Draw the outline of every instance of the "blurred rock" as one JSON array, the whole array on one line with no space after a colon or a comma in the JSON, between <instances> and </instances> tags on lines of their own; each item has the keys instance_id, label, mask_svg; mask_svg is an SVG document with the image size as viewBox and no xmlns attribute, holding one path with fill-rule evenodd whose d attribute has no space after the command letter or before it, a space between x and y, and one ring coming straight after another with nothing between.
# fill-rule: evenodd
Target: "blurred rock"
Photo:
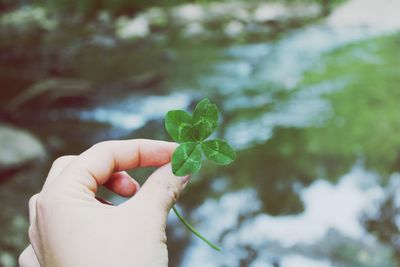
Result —
<instances>
[{"instance_id":1,"label":"blurred rock","mask_svg":"<svg viewBox=\"0 0 400 267\"><path fill-rule=\"evenodd\" d=\"M253 2L231 1L218 1L207 3L194 3L178 5L173 7L154 7L142 12L134 17L130 17L124 16L117 19L114 26L117 39L124 41L142 41L146 38L154 38L151 40L163 40L167 39L171 33L171 29L177 30L180 35L185 38L219 39L220 38L246 38L246 36L253 34L270 34L275 28L282 32L282 27L290 27L290 23L294 22L299 23L306 22L320 17L322 13L320 4L314 3L266 3L257 1Z\"/></svg>"},{"instance_id":2,"label":"blurred rock","mask_svg":"<svg viewBox=\"0 0 400 267\"><path fill-rule=\"evenodd\" d=\"M253 19L257 22L280 21L283 22L287 20L296 19L305 19L309 18L318 17L321 13L321 9L319 5L315 4L302 5L298 4L291 4L291 5L276 3L266 3L268 4L263 4L259 6L254 10L254 14Z\"/></svg>"},{"instance_id":3,"label":"blurred rock","mask_svg":"<svg viewBox=\"0 0 400 267\"><path fill-rule=\"evenodd\" d=\"M14 27L17 29L19 28L30 27L38 26L46 30L54 30L58 25L57 21L53 18L50 17L49 12L47 12L45 8L41 7L35 7L27 5L7 13L0 18L0 21L2 25Z\"/></svg>"},{"instance_id":4,"label":"blurred rock","mask_svg":"<svg viewBox=\"0 0 400 267\"><path fill-rule=\"evenodd\" d=\"M288 13L287 9L285 5L276 3L277 4L264 4L257 7L254 12L254 20L258 22L271 21L283 19L287 17Z\"/></svg>"},{"instance_id":5,"label":"blurred rock","mask_svg":"<svg viewBox=\"0 0 400 267\"><path fill-rule=\"evenodd\" d=\"M326 22L329 26L346 28L357 27L363 27L375 29L381 31L386 31L391 32L400 30L400 16L397 14L400 9L400 1L396 0L354 0L350 1L347 1L333 12Z\"/></svg>"},{"instance_id":6,"label":"blurred rock","mask_svg":"<svg viewBox=\"0 0 400 267\"><path fill-rule=\"evenodd\" d=\"M226 26L224 30L225 34L229 36L230 37L236 37L243 33L243 32L245 29L245 27L243 23L239 21L235 20L231 20Z\"/></svg>"},{"instance_id":7,"label":"blurred rock","mask_svg":"<svg viewBox=\"0 0 400 267\"><path fill-rule=\"evenodd\" d=\"M191 22L190 24L189 22L183 30L182 35L185 37L193 37L202 35L205 33L205 29L203 25L201 23L195 22Z\"/></svg>"},{"instance_id":8,"label":"blurred rock","mask_svg":"<svg viewBox=\"0 0 400 267\"><path fill-rule=\"evenodd\" d=\"M176 7L172 12L174 17L178 20L180 20L185 23L189 22L198 21L204 21L204 20L207 16L207 14L203 7L204 6L202 6L198 4L187 4Z\"/></svg>"},{"instance_id":9,"label":"blurred rock","mask_svg":"<svg viewBox=\"0 0 400 267\"><path fill-rule=\"evenodd\" d=\"M127 17L122 17L117 20L116 27L117 28L116 33L117 37L121 39L127 39L142 38L147 37L150 33L150 29L149 22L147 18L143 16L138 16L132 19L128 19Z\"/></svg>"},{"instance_id":10,"label":"blurred rock","mask_svg":"<svg viewBox=\"0 0 400 267\"><path fill-rule=\"evenodd\" d=\"M143 13L143 16L146 17L149 22L151 26L155 26L162 27L166 25L168 20L166 14L162 8L154 7L152 8L150 8Z\"/></svg>"},{"instance_id":11,"label":"blurred rock","mask_svg":"<svg viewBox=\"0 0 400 267\"><path fill-rule=\"evenodd\" d=\"M20 168L33 161L38 159L45 158L46 154L45 149L42 143L34 136L30 133L22 129L20 129L4 124L0 124L0 174L13 170Z\"/></svg>"}]
</instances>

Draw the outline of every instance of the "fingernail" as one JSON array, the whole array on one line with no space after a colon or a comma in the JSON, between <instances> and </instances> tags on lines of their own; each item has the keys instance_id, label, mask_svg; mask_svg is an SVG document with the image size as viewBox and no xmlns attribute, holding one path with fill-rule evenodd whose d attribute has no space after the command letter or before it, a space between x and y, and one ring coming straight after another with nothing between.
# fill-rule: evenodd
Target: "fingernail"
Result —
<instances>
[{"instance_id":1,"label":"fingernail","mask_svg":"<svg viewBox=\"0 0 400 267\"><path fill-rule=\"evenodd\" d=\"M185 183L189 181L190 177L190 175L185 176L179 177L182 179L183 183Z\"/></svg>"},{"instance_id":2,"label":"fingernail","mask_svg":"<svg viewBox=\"0 0 400 267\"><path fill-rule=\"evenodd\" d=\"M103 199L96 196L95 199L99 201L100 203L113 206L113 203L112 203L107 200Z\"/></svg>"}]
</instances>

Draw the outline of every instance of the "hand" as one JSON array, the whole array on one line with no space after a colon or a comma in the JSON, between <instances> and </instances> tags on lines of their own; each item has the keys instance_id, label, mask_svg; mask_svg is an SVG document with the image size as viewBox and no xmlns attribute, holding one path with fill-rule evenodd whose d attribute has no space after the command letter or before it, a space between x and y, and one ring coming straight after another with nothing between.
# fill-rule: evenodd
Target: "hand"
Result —
<instances>
[{"instance_id":1,"label":"hand","mask_svg":"<svg viewBox=\"0 0 400 267\"><path fill-rule=\"evenodd\" d=\"M41 267L112 266L119 267L138 266L143 267L152 266L168 266L168 256L165 231L167 215L190 177L177 177L173 175L170 164L171 156L177 145L173 143L149 140L128 140L126 141L110 141L97 144L80 155L63 157L54 162L41 192L31 198L29 203L30 221L29 236L32 246L28 247L20 256L20 267ZM118 194L124 196L134 196L119 206L113 206L101 203L95 199L96 188L103 184ZM130 177L124 170L150 166L161 166L147 180L139 191L139 184Z\"/></svg>"}]
</instances>

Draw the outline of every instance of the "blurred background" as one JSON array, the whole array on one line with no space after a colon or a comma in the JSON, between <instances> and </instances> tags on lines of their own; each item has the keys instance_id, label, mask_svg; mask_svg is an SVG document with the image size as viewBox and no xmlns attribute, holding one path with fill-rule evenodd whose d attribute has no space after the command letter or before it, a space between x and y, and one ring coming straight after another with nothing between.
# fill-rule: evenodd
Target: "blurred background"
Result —
<instances>
[{"instance_id":1,"label":"blurred background","mask_svg":"<svg viewBox=\"0 0 400 267\"><path fill-rule=\"evenodd\" d=\"M168 226L168 239L171 266L285 267L372 266L387 267L400 265L400 104L400 0L237 0L233 1L137 0L0 0L0 251L0 266L9 267L17 266L17 256L29 242L27 237L28 219L27 203L30 196L38 192L54 159L64 154L77 154L99 141L110 139L145 138L169 140L163 125L163 118L168 109L191 109L200 98L208 97L220 107L222 116L218 136L225 138L237 148L238 158L230 167L220 167L206 163L201 172L193 177L190 185L179 201L179 207L185 215L206 237L222 246L223 254L215 252L195 237L171 214ZM143 182L152 169L133 171L132 175ZM117 204L124 200L104 190L99 193Z\"/></svg>"}]
</instances>

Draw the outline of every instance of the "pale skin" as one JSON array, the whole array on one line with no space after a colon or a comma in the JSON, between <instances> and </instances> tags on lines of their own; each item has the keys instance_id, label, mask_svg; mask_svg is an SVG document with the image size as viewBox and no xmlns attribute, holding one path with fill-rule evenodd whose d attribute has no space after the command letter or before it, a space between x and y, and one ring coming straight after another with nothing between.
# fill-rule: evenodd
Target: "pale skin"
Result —
<instances>
[{"instance_id":1,"label":"pale skin","mask_svg":"<svg viewBox=\"0 0 400 267\"><path fill-rule=\"evenodd\" d=\"M33 196L29 202L29 215L30 219L29 238L31 243L19 257L20 267L74 267L78 266L115 267L139 266L144 267L168 266L168 254L166 242L166 220L170 209L187 183L190 177L178 177L173 174L169 162L177 144L168 142L140 139L121 141L111 141L99 143L78 156L64 156L55 161L49 173L41 192ZM108 205L100 202L94 197L99 186L105 186L119 195L130 198L119 206ZM159 167L146 181L142 187L124 171L131 169L150 166Z\"/></svg>"}]
</instances>

